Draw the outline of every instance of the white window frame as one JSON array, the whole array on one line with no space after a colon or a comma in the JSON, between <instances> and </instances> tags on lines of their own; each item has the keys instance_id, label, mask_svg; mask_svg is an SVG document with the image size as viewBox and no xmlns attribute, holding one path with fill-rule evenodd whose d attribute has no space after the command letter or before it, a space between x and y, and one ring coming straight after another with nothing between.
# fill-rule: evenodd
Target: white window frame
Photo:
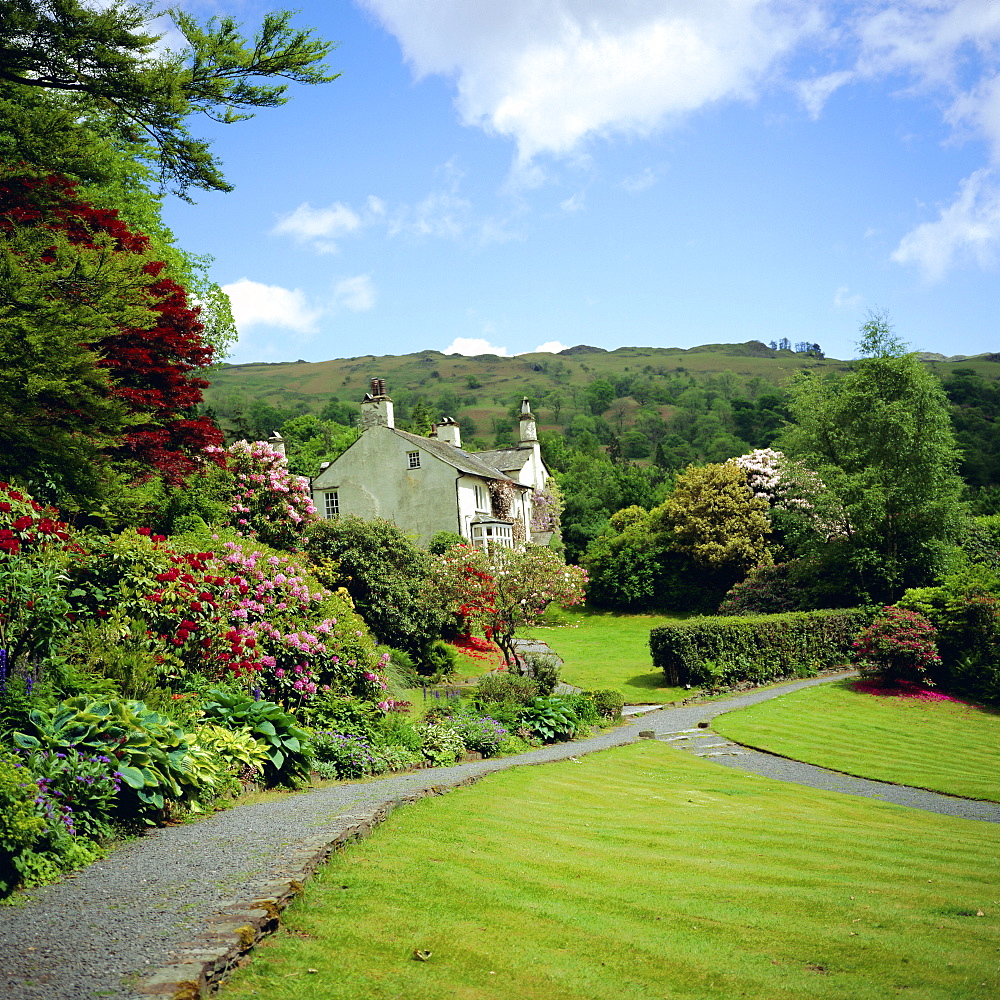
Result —
<instances>
[{"instance_id":1,"label":"white window frame","mask_svg":"<svg viewBox=\"0 0 1000 1000\"><path fill-rule=\"evenodd\" d=\"M407 452L408 469L419 469L421 466L419 449L418 451Z\"/></svg>"},{"instance_id":2,"label":"white window frame","mask_svg":"<svg viewBox=\"0 0 1000 1000\"><path fill-rule=\"evenodd\" d=\"M324 513L326 518L329 519L339 516L340 511L338 491L334 490L332 491L325 491L324 496Z\"/></svg>"},{"instance_id":3,"label":"white window frame","mask_svg":"<svg viewBox=\"0 0 1000 1000\"><path fill-rule=\"evenodd\" d=\"M488 490L485 486L474 484L475 506L476 510L489 513L491 509Z\"/></svg>"}]
</instances>

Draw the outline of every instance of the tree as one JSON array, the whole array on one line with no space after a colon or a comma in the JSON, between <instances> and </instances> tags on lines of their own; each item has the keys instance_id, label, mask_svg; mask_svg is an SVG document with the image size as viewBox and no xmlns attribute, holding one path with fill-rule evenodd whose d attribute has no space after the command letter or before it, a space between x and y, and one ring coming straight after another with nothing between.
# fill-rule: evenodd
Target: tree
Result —
<instances>
[{"instance_id":1,"label":"tree","mask_svg":"<svg viewBox=\"0 0 1000 1000\"><path fill-rule=\"evenodd\" d=\"M820 554L827 572L845 575L859 596L884 602L899 596L905 588L930 583L943 567L950 545L959 539L964 518L963 485L957 474L959 456L949 418L947 399L938 381L894 333L885 316L873 315L862 327L861 358L845 376L821 379L810 373L800 374L792 386L791 410L795 421L782 438L785 454L802 460L825 483L825 489L812 500L822 521L839 523L835 537L815 532L805 535L805 546Z\"/></svg>"},{"instance_id":2,"label":"tree","mask_svg":"<svg viewBox=\"0 0 1000 1000\"><path fill-rule=\"evenodd\" d=\"M148 31L154 5L146 1L113 0L96 9L77 0L5 0L0 9L0 101L10 126L4 143L7 154L45 169L92 178L101 166L91 158L95 137L106 137L125 148L134 159L154 163L163 182L183 196L190 186L211 190L230 190L206 140L192 137L185 122L192 114L203 114L215 122L230 123L252 117L252 109L285 104L287 83L254 83L254 79L320 83L335 79L321 63L333 46L313 38L310 31L292 28L290 12L268 13L252 42L246 40L232 17L213 18L203 25L178 8L169 13L185 44L180 50L156 53L160 37ZM74 149L87 146L83 159Z\"/></svg>"},{"instance_id":3,"label":"tree","mask_svg":"<svg viewBox=\"0 0 1000 1000\"><path fill-rule=\"evenodd\" d=\"M617 394L614 386L607 379L597 378L586 388L587 400L590 410L595 416L603 414L610 406Z\"/></svg>"},{"instance_id":4,"label":"tree","mask_svg":"<svg viewBox=\"0 0 1000 1000\"><path fill-rule=\"evenodd\" d=\"M0 168L0 263L5 279L0 290L0 341L6 357L0 387L0 418L7 447L0 449L0 476L27 478L50 500L78 491L93 500L99 496L109 461L130 476L157 474L174 485L201 465L203 449L222 440L209 419L191 415L208 383L191 374L211 362L212 349L202 341L197 309L189 308L183 288L162 275L163 263L149 259L147 238L130 230L113 211L100 210L78 199L74 183L57 176L37 177L22 168Z\"/></svg>"},{"instance_id":5,"label":"tree","mask_svg":"<svg viewBox=\"0 0 1000 1000\"><path fill-rule=\"evenodd\" d=\"M749 489L745 471L734 463L691 466L677 477L673 493L650 514L650 529L662 535L665 546L691 557L696 563L713 570L726 570L741 576L754 566L768 558L767 537L770 526L767 501L754 496Z\"/></svg>"},{"instance_id":6,"label":"tree","mask_svg":"<svg viewBox=\"0 0 1000 1000\"><path fill-rule=\"evenodd\" d=\"M546 547L530 545L521 551L499 547L488 551L460 544L438 558L435 579L456 613L463 618L467 626L477 626L500 647L508 665L516 663L514 637L517 630L535 624L551 603L570 606L583 600L587 574L579 567L566 565L556 554Z\"/></svg>"},{"instance_id":7,"label":"tree","mask_svg":"<svg viewBox=\"0 0 1000 1000\"><path fill-rule=\"evenodd\" d=\"M317 567L317 578L330 589L346 588L357 610L381 642L417 655L430 643L454 627L454 618L432 584L432 560L428 553L418 547L392 522L378 518L366 520L350 515L330 520L322 520L310 526L306 541L306 550Z\"/></svg>"}]
</instances>

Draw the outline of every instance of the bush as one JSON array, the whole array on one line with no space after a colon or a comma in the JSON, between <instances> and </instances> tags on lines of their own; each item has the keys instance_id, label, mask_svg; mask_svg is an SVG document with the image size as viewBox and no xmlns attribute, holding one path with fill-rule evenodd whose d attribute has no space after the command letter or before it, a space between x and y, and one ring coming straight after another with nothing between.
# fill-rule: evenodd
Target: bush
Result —
<instances>
[{"instance_id":1,"label":"bush","mask_svg":"<svg viewBox=\"0 0 1000 1000\"><path fill-rule=\"evenodd\" d=\"M348 734L366 739L370 739L377 725L380 713L374 705L354 698L342 696L333 691L328 691L319 694L301 710L299 714L305 723L313 729Z\"/></svg>"},{"instance_id":2,"label":"bush","mask_svg":"<svg viewBox=\"0 0 1000 1000\"><path fill-rule=\"evenodd\" d=\"M694 618L653 629L650 635L650 647L654 664L663 670L668 685L729 686L745 682L760 684L784 677L813 672L818 669L850 661L852 640L869 621L868 614L858 608L743 617L717 616Z\"/></svg>"},{"instance_id":3,"label":"bush","mask_svg":"<svg viewBox=\"0 0 1000 1000\"><path fill-rule=\"evenodd\" d=\"M521 668L523 675L532 679L535 683L539 695L545 697L551 695L560 682L559 674L562 661L554 654L528 652L521 656Z\"/></svg>"},{"instance_id":4,"label":"bush","mask_svg":"<svg viewBox=\"0 0 1000 1000\"><path fill-rule=\"evenodd\" d=\"M601 689L589 692L584 692L594 704L598 715L602 718L612 721L618 721L621 717L624 704L624 696L620 691L612 689Z\"/></svg>"},{"instance_id":5,"label":"bush","mask_svg":"<svg viewBox=\"0 0 1000 1000\"><path fill-rule=\"evenodd\" d=\"M872 676L890 682L903 680L920 682L932 686L933 682L926 672L941 663L935 641L936 631L928 619L917 612L887 605L875 621L863 630L853 644L856 660L863 675Z\"/></svg>"},{"instance_id":6,"label":"bush","mask_svg":"<svg viewBox=\"0 0 1000 1000\"><path fill-rule=\"evenodd\" d=\"M506 672L496 672L482 675L478 680L473 698L474 704L478 706L495 703L523 706L528 704L539 695L538 685L533 678Z\"/></svg>"},{"instance_id":7,"label":"bush","mask_svg":"<svg viewBox=\"0 0 1000 1000\"><path fill-rule=\"evenodd\" d=\"M453 764L464 755L466 748L459 732L447 722L443 721L439 723L430 723L422 728L422 750L425 757L433 762L434 766L448 766Z\"/></svg>"},{"instance_id":8,"label":"bush","mask_svg":"<svg viewBox=\"0 0 1000 1000\"><path fill-rule=\"evenodd\" d=\"M457 533L445 530L435 532L430 541L428 547L428 551L434 555L442 555L456 545L465 545L467 540Z\"/></svg>"},{"instance_id":9,"label":"bush","mask_svg":"<svg viewBox=\"0 0 1000 1000\"><path fill-rule=\"evenodd\" d=\"M433 678L435 682L451 677L455 674L458 663L458 653L454 647L441 639L437 639L423 648L420 653L417 669L420 676Z\"/></svg>"},{"instance_id":10,"label":"bush","mask_svg":"<svg viewBox=\"0 0 1000 1000\"><path fill-rule=\"evenodd\" d=\"M312 737L311 750L314 759L313 767L324 780L339 779L356 779L369 775L381 773L387 769L385 760L373 746L366 740L356 736L330 732L318 732Z\"/></svg>"},{"instance_id":11,"label":"bush","mask_svg":"<svg viewBox=\"0 0 1000 1000\"><path fill-rule=\"evenodd\" d=\"M45 822L36 810L35 801L37 786L27 773L21 763L0 755L0 896L10 892L21 879L14 861L17 857L31 848L42 835L45 829Z\"/></svg>"},{"instance_id":12,"label":"bush","mask_svg":"<svg viewBox=\"0 0 1000 1000\"><path fill-rule=\"evenodd\" d=\"M454 713L446 720L460 737L465 747L470 751L480 752L484 757L494 756L499 752L509 736L509 731L496 720L488 716L479 714L471 710Z\"/></svg>"},{"instance_id":13,"label":"bush","mask_svg":"<svg viewBox=\"0 0 1000 1000\"><path fill-rule=\"evenodd\" d=\"M429 643L441 637L454 627L454 617L430 584L432 557L417 546L392 522L377 518L368 521L350 515L312 524L307 533L306 548L317 568L317 574L322 583L332 590L342 587L348 591L356 609L381 642L417 655Z\"/></svg>"}]
</instances>

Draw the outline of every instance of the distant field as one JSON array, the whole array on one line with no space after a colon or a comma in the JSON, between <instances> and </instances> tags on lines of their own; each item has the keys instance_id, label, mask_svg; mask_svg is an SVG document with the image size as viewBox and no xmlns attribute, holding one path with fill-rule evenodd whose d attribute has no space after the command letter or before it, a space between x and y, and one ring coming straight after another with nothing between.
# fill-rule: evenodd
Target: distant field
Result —
<instances>
[{"instance_id":1,"label":"distant field","mask_svg":"<svg viewBox=\"0 0 1000 1000\"><path fill-rule=\"evenodd\" d=\"M889 1000L983 1000L1000 995L1000 915L996 879L1000 827L763 779L702 761L651 740L569 761L506 771L445 796L424 800L395 813L371 838L335 855L284 918L286 925L220 993L221 1000L400 1000Z\"/></svg>"},{"instance_id":2,"label":"distant field","mask_svg":"<svg viewBox=\"0 0 1000 1000\"><path fill-rule=\"evenodd\" d=\"M740 743L850 774L920 787L956 795L1000 801L1000 713L949 702L927 702L910 699L879 697L853 691L848 680L805 689L715 718L713 729Z\"/></svg>"},{"instance_id":3,"label":"distant field","mask_svg":"<svg viewBox=\"0 0 1000 1000\"><path fill-rule=\"evenodd\" d=\"M685 689L665 685L663 672L653 666L648 644L649 633L652 628L676 619L669 616L648 614L638 615L573 609L550 617L549 622L555 620L565 622L559 625L543 625L530 630L531 635L546 642L565 662L561 675L566 682L589 690L607 688L621 690L627 703L648 704L682 699L688 693Z\"/></svg>"}]
</instances>

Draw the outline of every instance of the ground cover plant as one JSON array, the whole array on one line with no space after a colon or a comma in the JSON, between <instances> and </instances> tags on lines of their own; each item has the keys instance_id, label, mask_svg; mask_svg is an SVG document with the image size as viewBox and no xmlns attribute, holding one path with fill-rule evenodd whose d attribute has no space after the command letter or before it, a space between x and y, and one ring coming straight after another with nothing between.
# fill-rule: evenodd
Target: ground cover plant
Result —
<instances>
[{"instance_id":1,"label":"ground cover plant","mask_svg":"<svg viewBox=\"0 0 1000 1000\"><path fill-rule=\"evenodd\" d=\"M925 1000L983 997L996 992L1000 918L993 875L1000 834L997 827L762 779L692 758L659 743L643 742L581 759L494 775L473 787L396 812L372 838L335 857L286 916L286 926L221 993L225 1000L306 998L529 998L539 1000L673 997L695 1000L917 996Z\"/></svg>"},{"instance_id":2,"label":"ground cover plant","mask_svg":"<svg viewBox=\"0 0 1000 1000\"><path fill-rule=\"evenodd\" d=\"M945 696L914 686L911 697L878 696L854 689L857 682L847 680L802 690L718 717L712 724L716 731L738 742L825 767L865 777L926 788L950 794L1000 801L1000 713L956 701L944 700Z\"/></svg>"},{"instance_id":3,"label":"ground cover plant","mask_svg":"<svg viewBox=\"0 0 1000 1000\"><path fill-rule=\"evenodd\" d=\"M531 629L532 636L546 642L565 661L561 672L563 681L587 690L613 688L622 692L627 703L660 703L680 699L691 693L682 688L666 686L662 670L654 669L648 645L650 629L680 619L672 616L649 614L626 614L574 608L571 612L549 614L544 623Z\"/></svg>"}]
</instances>

